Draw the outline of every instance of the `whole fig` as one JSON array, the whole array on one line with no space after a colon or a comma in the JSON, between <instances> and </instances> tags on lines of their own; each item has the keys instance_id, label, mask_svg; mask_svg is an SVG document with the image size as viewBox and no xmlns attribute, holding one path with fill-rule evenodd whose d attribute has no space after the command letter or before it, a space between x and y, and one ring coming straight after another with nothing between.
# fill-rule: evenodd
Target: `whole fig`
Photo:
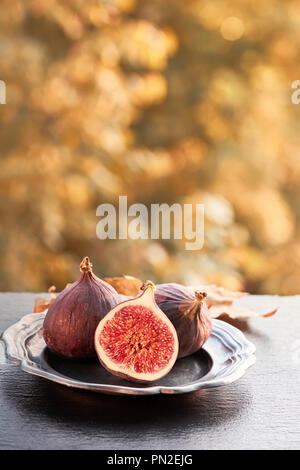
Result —
<instances>
[{"instance_id":1,"label":"whole fig","mask_svg":"<svg viewBox=\"0 0 300 470\"><path fill-rule=\"evenodd\" d=\"M93 274L92 269L92 265L88 257L85 257L80 265L81 275L79 279L61 292L51 304L45 317L43 325L43 337L48 347L53 351L61 355L72 358L82 358L91 357L96 355L94 344L94 334L97 326L101 319L114 307L121 301L118 294L114 288Z\"/></svg>"},{"instance_id":2,"label":"whole fig","mask_svg":"<svg viewBox=\"0 0 300 470\"><path fill-rule=\"evenodd\" d=\"M154 294L156 302L161 310L162 310L173 324L177 332L179 343L179 350L178 359L192 354L201 348L211 334L212 328L212 320L205 300L206 296L206 292L199 292L177 283L167 283L158 285Z\"/></svg>"}]
</instances>

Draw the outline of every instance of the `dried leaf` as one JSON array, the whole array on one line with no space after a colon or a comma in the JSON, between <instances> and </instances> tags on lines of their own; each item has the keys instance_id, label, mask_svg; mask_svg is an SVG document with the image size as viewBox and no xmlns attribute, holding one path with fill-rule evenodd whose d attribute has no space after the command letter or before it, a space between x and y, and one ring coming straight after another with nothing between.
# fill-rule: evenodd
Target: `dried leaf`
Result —
<instances>
[{"instance_id":1,"label":"dried leaf","mask_svg":"<svg viewBox=\"0 0 300 470\"><path fill-rule=\"evenodd\" d=\"M42 312L48 308L51 303L53 299L49 300L42 296L38 296L35 298L34 309L34 313L38 313Z\"/></svg>"},{"instance_id":2,"label":"dried leaf","mask_svg":"<svg viewBox=\"0 0 300 470\"><path fill-rule=\"evenodd\" d=\"M201 291L205 291L207 294L207 299L206 299L208 306L222 304L227 304L231 305L233 301L234 301L250 294L246 292L236 291L232 291L220 286L212 285L200 285L202 286L196 285L198 286L191 286L192 289L196 289Z\"/></svg>"},{"instance_id":3,"label":"dried leaf","mask_svg":"<svg viewBox=\"0 0 300 470\"><path fill-rule=\"evenodd\" d=\"M218 318L222 317L227 316L233 319L247 319L257 317L269 317L273 315L277 312L277 309L265 314L261 314L253 310L243 306L236 304L228 305L212 305L209 309L212 318Z\"/></svg>"},{"instance_id":4,"label":"dried leaf","mask_svg":"<svg viewBox=\"0 0 300 470\"><path fill-rule=\"evenodd\" d=\"M264 314L261 316L265 318L273 316L277 311L279 309L276 309L266 314Z\"/></svg>"},{"instance_id":5,"label":"dried leaf","mask_svg":"<svg viewBox=\"0 0 300 470\"><path fill-rule=\"evenodd\" d=\"M48 309L53 300L56 298L56 294L53 293L56 291L56 287L55 286L51 286L50 288L49 286L48 293L50 294L51 298L49 299L43 296L37 296L35 299L33 312L36 313L40 313Z\"/></svg>"},{"instance_id":6,"label":"dried leaf","mask_svg":"<svg viewBox=\"0 0 300 470\"><path fill-rule=\"evenodd\" d=\"M214 285L203 285L196 288L207 292L207 302L212 318L218 318L222 317L222 319L226 320L226 316L232 319L245 319L257 317L264 317L266 318L274 315L278 311L275 309L270 312L263 314L261 314L253 310L234 302L245 296L250 295L247 292L233 291Z\"/></svg>"},{"instance_id":7,"label":"dried leaf","mask_svg":"<svg viewBox=\"0 0 300 470\"><path fill-rule=\"evenodd\" d=\"M123 277L103 278L103 280L110 284L118 293L126 296L130 296L134 297L140 293L141 291L140 289L143 283L142 281L132 276L127 275L123 275Z\"/></svg>"}]
</instances>

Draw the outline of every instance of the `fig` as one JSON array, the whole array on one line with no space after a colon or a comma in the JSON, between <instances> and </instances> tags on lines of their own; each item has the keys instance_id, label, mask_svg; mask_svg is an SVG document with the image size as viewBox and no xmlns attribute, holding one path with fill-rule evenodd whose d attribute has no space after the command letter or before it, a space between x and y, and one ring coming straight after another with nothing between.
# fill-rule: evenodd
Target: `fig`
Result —
<instances>
[{"instance_id":1,"label":"fig","mask_svg":"<svg viewBox=\"0 0 300 470\"><path fill-rule=\"evenodd\" d=\"M193 291L192 289L177 283L158 284L155 293L155 299L158 306L166 315L173 324L177 332L179 343L179 349L178 358L188 356L199 350L204 344L210 335L212 330L212 320L205 300L206 296L206 292Z\"/></svg>"},{"instance_id":2,"label":"fig","mask_svg":"<svg viewBox=\"0 0 300 470\"><path fill-rule=\"evenodd\" d=\"M121 301L120 297L114 288L104 281L95 276L92 271L92 265L88 257L85 257L80 265L81 275L79 279L61 292L51 303L45 317L43 325L43 337L48 347L54 352L66 357L75 358L84 358L96 356L94 344L94 336L96 328L100 320L114 307Z\"/></svg>"},{"instance_id":3,"label":"fig","mask_svg":"<svg viewBox=\"0 0 300 470\"><path fill-rule=\"evenodd\" d=\"M142 287L142 293L136 297L125 301L112 309L100 322L95 333L95 347L100 363L112 374L131 381L147 383L155 381L166 375L172 368L177 358L179 345L176 331L171 322L155 303L154 294L155 285L148 280Z\"/></svg>"}]
</instances>

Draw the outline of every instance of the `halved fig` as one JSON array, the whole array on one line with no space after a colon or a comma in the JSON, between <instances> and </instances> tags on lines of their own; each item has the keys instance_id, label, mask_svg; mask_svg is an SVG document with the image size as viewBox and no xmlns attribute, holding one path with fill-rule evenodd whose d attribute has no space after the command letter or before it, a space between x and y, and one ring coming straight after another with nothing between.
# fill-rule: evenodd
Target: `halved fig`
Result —
<instances>
[{"instance_id":1,"label":"halved fig","mask_svg":"<svg viewBox=\"0 0 300 470\"><path fill-rule=\"evenodd\" d=\"M159 308L154 299L155 286L151 281L147 281L142 287L143 292L139 296L121 303L112 309L100 322L95 333L95 347L99 360L104 367L113 374L127 380L146 383L155 381L166 375L172 368L177 358L179 345L176 331L171 322Z\"/></svg>"}]
</instances>

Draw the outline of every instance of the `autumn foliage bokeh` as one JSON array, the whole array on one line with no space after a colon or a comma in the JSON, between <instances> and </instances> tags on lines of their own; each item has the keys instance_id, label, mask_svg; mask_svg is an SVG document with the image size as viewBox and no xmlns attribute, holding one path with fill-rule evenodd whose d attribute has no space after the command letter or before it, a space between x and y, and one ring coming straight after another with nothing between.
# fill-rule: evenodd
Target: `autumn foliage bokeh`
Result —
<instances>
[{"instance_id":1,"label":"autumn foliage bokeh","mask_svg":"<svg viewBox=\"0 0 300 470\"><path fill-rule=\"evenodd\" d=\"M80 260L86 255L91 256L97 276L129 274L156 282L213 283L232 289L244 289L253 293L299 294L300 274L300 243L299 228L300 206L300 107L291 103L291 82L300 78L300 2L296 0L242 0L24 0L2 0L0 20L0 77L7 85L7 104L0 106L1 195L0 262L0 289L4 291L45 291L52 283L60 289L78 277ZM128 203L205 203L205 246L200 252L186 251L181 240L99 240L96 236L96 207L103 202L117 203L119 195L128 195Z\"/></svg>"}]
</instances>

